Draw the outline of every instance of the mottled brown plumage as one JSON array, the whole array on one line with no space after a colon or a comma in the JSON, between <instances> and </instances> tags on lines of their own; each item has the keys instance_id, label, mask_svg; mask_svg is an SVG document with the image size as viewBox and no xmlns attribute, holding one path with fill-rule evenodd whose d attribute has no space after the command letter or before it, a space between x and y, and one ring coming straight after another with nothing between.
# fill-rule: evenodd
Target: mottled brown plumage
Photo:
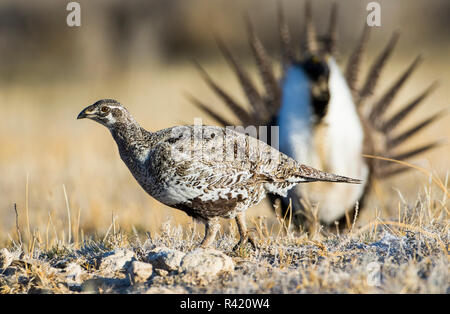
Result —
<instances>
[{"instance_id":1,"label":"mottled brown plumage","mask_svg":"<svg viewBox=\"0 0 450 314\"><path fill-rule=\"evenodd\" d=\"M328 173L303 165L268 145L250 136L220 127L208 126L178 126L154 132L145 131L121 104L114 100L101 100L86 108L79 114L78 118L89 118L100 123L108 128L117 144L122 159L138 182L146 192L159 201L171 207L183 210L188 215L205 223L206 231L202 245L207 246L211 244L217 230L218 217L235 218L239 228L242 244L248 237L245 224L245 210L261 201L268 191L285 196L288 190L298 183L319 181L357 183L361 181Z\"/></svg>"}]
</instances>

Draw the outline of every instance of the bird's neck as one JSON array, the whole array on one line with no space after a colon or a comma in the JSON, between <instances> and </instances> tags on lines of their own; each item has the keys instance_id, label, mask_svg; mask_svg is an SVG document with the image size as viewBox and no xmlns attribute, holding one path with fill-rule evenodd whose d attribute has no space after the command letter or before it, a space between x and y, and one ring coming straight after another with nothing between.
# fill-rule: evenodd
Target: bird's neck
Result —
<instances>
[{"instance_id":1,"label":"bird's neck","mask_svg":"<svg viewBox=\"0 0 450 314\"><path fill-rule=\"evenodd\" d=\"M133 121L132 123L128 123L124 124L119 123L114 126L114 128L110 128L111 133L118 146L119 152L122 157L127 156L131 158L136 158L140 159L142 152L148 150L148 140L151 134L140 126L137 122Z\"/></svg>"}]
</instances>

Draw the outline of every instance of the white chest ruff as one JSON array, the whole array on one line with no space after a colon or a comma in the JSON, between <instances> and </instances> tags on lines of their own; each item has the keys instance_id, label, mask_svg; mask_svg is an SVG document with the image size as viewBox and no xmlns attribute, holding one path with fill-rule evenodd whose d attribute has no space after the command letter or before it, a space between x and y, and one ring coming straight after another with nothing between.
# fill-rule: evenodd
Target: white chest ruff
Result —
<instances>
[{"instance_id":1,"label":"white chest ruff","mask_svg":"<svg viewBox=\"0 0 450 314\"><path fill-rule=\"evenodd\" d=\"M363 140L364 136L362 126L350 90L335 60L331 57L328 63L330 70L329 84L330 94L330 99L325 117L320 132L313 128L311 121L312 115L311 103L304 100L299 100L295 103L284 102L280 112L280 150L300 162L322 170L364 180L368 177L368 168L362 158ZM299 184L296 188L302 195L319 206L319 216L322 221L329 223L338 218L361 197L365 187L364 184L355 185L327 183L314 183L305 185ZM296 97L310 99L309 97L302 97L304 90Z\"/></svg>"}]
</instances>

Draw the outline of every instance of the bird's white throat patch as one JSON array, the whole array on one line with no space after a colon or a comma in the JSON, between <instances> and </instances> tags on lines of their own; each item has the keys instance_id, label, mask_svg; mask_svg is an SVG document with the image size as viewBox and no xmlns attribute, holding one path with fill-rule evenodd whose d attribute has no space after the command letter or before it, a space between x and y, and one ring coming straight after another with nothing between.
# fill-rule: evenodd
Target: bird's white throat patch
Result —
<instances>
[{"instance_id":1,"label":"bird's white throat patch","mask_svg":"<svg viewBox=\"0 0 450 314\"><path fill-rule=\"evenodd\" d=\"M106 118L105 124L108 126L113 126L117 121L115 117L113 115L111 111L105 118Z\"/></svg>"}]
</instances>

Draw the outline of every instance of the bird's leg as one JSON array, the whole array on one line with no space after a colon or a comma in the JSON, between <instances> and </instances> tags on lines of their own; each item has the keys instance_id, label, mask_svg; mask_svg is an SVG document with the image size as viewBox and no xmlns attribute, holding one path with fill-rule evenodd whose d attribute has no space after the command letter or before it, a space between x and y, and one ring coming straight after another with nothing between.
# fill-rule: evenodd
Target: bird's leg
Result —
<instances>
[{"instance_id":1,"label":"bird's leg","mask_svg":"<svg viewBox=\"0 0 450 314\"><path fill-rule=\"evenodd\" d=\"M242 213L237 214L236 219L235 217L240 236L240 240L239 241L233 249L233 250L237 250L248 242L252 245L253 249L256 249L256 243L254 239L249 235L246 224L245 216L245 212L240 212Z\"/></svg>"},{"instance_id":2,"label":"bird's leg","mask_svg":"<svg viewBox=\"0 0 450 314\"><path fill-rule=\"evenodd\" d=\"M205 235L201 245L202 248L206 248L209 247L214 240L216 236L216 234L220 227L219 221L218 217L213 217L215 218L208 219L204 222L205 226Z\"/></svg>"}]
</instances>

